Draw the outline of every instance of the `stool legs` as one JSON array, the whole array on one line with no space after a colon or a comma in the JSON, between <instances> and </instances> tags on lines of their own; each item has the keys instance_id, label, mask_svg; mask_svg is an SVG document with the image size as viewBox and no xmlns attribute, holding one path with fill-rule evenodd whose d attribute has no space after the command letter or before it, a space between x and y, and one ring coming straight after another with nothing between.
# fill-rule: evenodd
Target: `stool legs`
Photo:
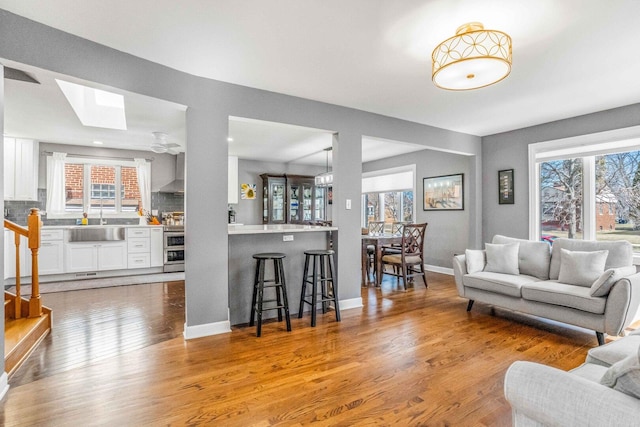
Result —
<instances>
[{"instance_id":1,"label":"stool legs","mask_svg":"<svg viewBox=\"0 0 640 427\"><path fill-rule=\"evenodd\" d=\"M261 337L262 321L262 317L263 311L277 309L278 313L278 321L282 321L282 310L284 309L287 331L291 331L291 326L283 263L281 258L273 259L274 271L274 279L265 280L265 258L259 258L257 260L252 299L251 315L249 325L254 326L257 316L257 328L256 333L257 337ZM276 300L264 300L264 287L273 287L276 293ZM272 307L264 307L264 303L272 303L273 301L277 304ZM265 285L265 283L273 283L270 285Z\"/></svg>"},{"instance_id":2,"label":"stool legs","mask_svg":"<svg viewBox=\"0 0 640 427\"><path fill-rule=\"evenodd\" d=\"M309 251L309 253L305 252L305 263L303 273L303 278L299 311L298 318L302 318L305 303L310 304L311 308L311 326L315 328L317 315L316 311L318 302L322 304L322 311L324 314L328 310L330 302L333 302L336 313L336 320L340 322L340 316L338 299L337 280L334 275L333 260L333 251ZM311 286L310 295L307 294L307 283ZM309 276L309 271L310 263L312 263L311 268L312 272ZM319 299L317 293L320 292ZM311 301L307 300L310 296ZM327 261L325 264L325 257Z\"/></svg>"}]
</instances>

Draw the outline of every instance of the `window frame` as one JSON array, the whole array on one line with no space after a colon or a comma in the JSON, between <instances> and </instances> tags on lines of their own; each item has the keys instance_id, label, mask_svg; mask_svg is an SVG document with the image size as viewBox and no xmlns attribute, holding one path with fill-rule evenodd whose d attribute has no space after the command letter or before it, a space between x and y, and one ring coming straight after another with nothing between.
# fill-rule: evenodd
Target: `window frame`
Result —
<instances>
[{"instance_id":1,"label":"window frame","mask_svg":"<svg viewBox=\"0 0 640 427\"><path fill-rule=\"evenodd\" d=\"M362 173L362 178L366 178L397 174L405 172L412 172L412 189L398 189L374 192L378 194L380 198L379 209L382 211L378 213L384 218L384 203L382 194L392 192L400 192L413 191L412 223L416 221L416 164L408 165L366 172ZM367 193L362 192L362 184L361 186L361 223L362 227L366 227L367 221L367 209L365 197Z\"/></svg>"},{"instance_id":2,"label":"window frame","mask_svg":"<svg viewBox=\"0 0 640 427\"><path fill-rule=\"evenodd\" d=\"M116 212L103 211L102 218L114 218L126 219L139 217L138 213L134 211L128 212L122 212L122 193L118 190L122 185L121 167L137 167L136 162L132 160L121 160L85 157L73 157L70 155L65 158L65 164L81 164L85 166L83 171L84 177L83 206L88 206L92 191L91 182L91 166L112 166L116 168L115 191L119 196L115 198L115 202ZM76 219L82 216L82 212L70 212L58 213L52 212L47 214L48 219ZM91 210L87 213L91 216L99 215L99 211ZM47 183L47 192L49 188L49 183Z\"/></svg>"},{"instance_id":3,"label":"window frame","mask_svg":"<svg viewBox=\"0 0 640 427\"><path fill-rule=\"evenodd\" d=\"M545 161L564 159L571 157L583 157L583 240L596 241L596 226L597 210L596 201L595 156L627 151L635 151L640 150L640 125L632 127L579 136L528 144L529 200L529 239L538 240L541 233L540 223L541 219L540 186L540 164ZM634 264L640 264L640 254L634 254Z\"/></svg>"}]
</instances>

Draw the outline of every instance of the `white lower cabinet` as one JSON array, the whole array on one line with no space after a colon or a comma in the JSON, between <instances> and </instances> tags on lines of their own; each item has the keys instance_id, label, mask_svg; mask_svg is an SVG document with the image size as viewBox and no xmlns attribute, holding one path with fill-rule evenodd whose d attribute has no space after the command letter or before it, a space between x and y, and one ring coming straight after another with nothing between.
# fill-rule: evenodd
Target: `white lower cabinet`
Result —
<instances>
[{"instance_id":1,"label":"white lower cabinet","mask_svg":"<svg viewBox=\"0 0 640 427\"><path fill-rule=\"evenodd\" d=\"M120 242L98 243L66 243L66 272L84 272L110 270L118 270L127 268L127 245L125 240Z\"/></svg>"},{"instance_id":2,"label":"white lower cabinet","mask_svg":"<svg viewBox=\"0 0 640 427\"><path fill-rule=\"evenodd\" d=\"M63 241L42 241L39 252L38 263L38 267L39 275L58 274L64 273L64 248Z\"/></svg>"},{"instance_id":3,"label":"white lower cabinet","mask_svg":"<svg viewBox=\"0 0 640 427\"><path fill-rule=\"evenodd\" d=\"M16 277L16 256L15 235L12 231L5 229L4 238L5 238L4 249L4 279ZM28 246L28 241L26 237L22 236L20 238L20 273L21 277L26 277L31 275L31 252Z\"/></svg>"},{"instance_id":4,"label":"white lower cabinet","mask_svg":"<svg viewBox=\"0 0 640 427\"><path fill-rule=\"evenodd\" d=\"M162 267L164 263L164 251L163 228L161 227L157 228L152 228L150 231L150 267Z\"/></svg>"}]
</instances>

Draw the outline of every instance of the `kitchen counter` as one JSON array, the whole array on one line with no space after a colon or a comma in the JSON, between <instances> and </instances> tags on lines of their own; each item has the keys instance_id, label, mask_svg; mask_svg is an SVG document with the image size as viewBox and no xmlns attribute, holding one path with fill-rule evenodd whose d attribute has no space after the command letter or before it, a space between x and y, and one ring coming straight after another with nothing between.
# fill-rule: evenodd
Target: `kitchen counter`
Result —
<instances>
[{"instance_id":1,"label":"kitchen counter","mask_svg":"<svg viewBox=\"0 0 640 427\"><path fill-rule=\"evenodd\" d=\"M94 228L115 227L124 227L126 228L137 227L162 228L162 225L150 225L128 224L107 224L105 225L44 225L40 228L45 229L62 229L85 228Z\"/></svg>"},{"instance_id":2,"label":"kitchen counter","mask_svg":"<svg viewBox=\"0 0 640 427\"><path fill-rule=\"evenodd\" d=\"M298 224L278 224L256 225L246 225L228 224L228 234L232 235L241 234L259 234L282 233L320 232L337 231L338 227L317 226Z\"/></svg>"}]
</instances>

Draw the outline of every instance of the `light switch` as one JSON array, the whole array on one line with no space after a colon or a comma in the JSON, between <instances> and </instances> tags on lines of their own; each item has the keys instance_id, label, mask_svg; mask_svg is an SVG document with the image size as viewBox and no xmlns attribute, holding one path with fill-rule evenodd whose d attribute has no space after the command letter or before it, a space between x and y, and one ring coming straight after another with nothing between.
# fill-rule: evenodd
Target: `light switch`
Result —
<instances>
[{"instance_id":1,"label":"light switch","mask_svg":"<svg viewBox=\"0 0 640 427\"><path fill-rule=\"evenodd\" d=\"M346 209L349 210L351 209L351 199L346 199Z\"/></svg>"}]
</instances>

